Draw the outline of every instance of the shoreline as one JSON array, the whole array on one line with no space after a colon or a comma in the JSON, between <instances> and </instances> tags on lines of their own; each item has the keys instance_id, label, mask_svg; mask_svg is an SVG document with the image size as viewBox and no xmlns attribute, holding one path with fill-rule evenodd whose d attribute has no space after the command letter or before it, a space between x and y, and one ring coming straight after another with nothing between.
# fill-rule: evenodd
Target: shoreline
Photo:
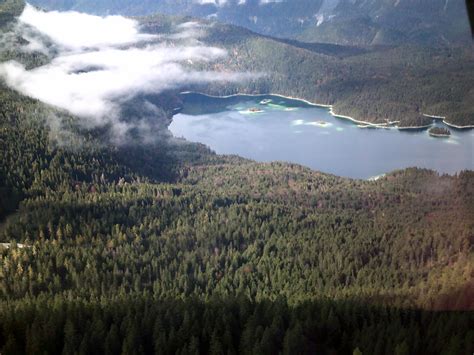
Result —
<instances>
[{"instance_id":1,"label":"shoreline","mask_svg":"<svg viewBox=\"0 0 474 355\"><path fill-rule=\"evenodd\" d=\"M436 134L430 133L428 134L432 137L439 138L448 138L451 136L447 134Z\"/></svg>"},{"instance_id":2,"label":"shoreline","mask_svg":"<svg viewBox=\"0 0 474 355\"><path fill-rule=\"evenodd\" d=\"M450 123L445 120L441 121L446 125L452 128L460 129L461 130L474 129L474 125L460 126Z\"/></svg>"},{"instance_id":3,"label":"shoreline","mask_svg":"<svg viewBox=\"0 0 474 355\"><path fill-rule=\"evenodd\" d=\"M195 91L183 91L178 94L197 94L213 98L229 98L242 96L257 97L261 97L272 96L286 99L299 101L315 107L328 108L330 114L334 117L348 120L354 123L367 126L370 126L374 128L385 129L412 130L423 130L432 127L432 124L421 126L410 126L402 127L395 125L401 121L390 121L386 123L374 123L366 121L358 120L350 116L338 114L334 112L334 105L322 104L314 102L301 98L272 93L264 94L248 94L240 93L228 95L213 95ZM441 119L444 124L452 128L460 129L461 130L474 129L474 125L460 126L447 122L445 116L441 116L422 114L423 116L437 119ZM361 128L368 128L366 127L358 127Z\"/></svg>"},{"instance_id":4,"label":"shoreline","mask_svg":"<svg viewBox=\"0 0 474 355\"><path fill-rule=\"evenodd\" d=\"M461 126L451 123L447 121L447 117L445 116L434 115L426 114L423 113L422 115L426 117L432 118L437 120L441 120L443 124L444 124L452 128L461 129L474 129L474 125L471 125Z\"/></svg>"},{"instance_id":5,"label":"shoreline","mask_svg":"<svg viewBox=\"0 0 474 355\"><path fill-rule=\"evenodd\" d=\"M396 127L400 130L424 130L429 128L432 127L432 124L428 124L430 125L418 126L414 126L400 127Z\"/></svg>"},{"instance_id":6,"label":"shoreline","mask_svg":"<svg viewBox=\"0 0 474 355\"><path fill-rule=\"evenodd\" d=\"M401 131L406 130L418 130L422 129L425 130L433 126L433 123L428 125L409 127L401 127L394 125L401 121L389 121L386 123L382 123L376 124L364 121L359 121L349 116L336 114L333 109L333 105L319 104L307 100L279 94L251 94L239 93L227 95L214 95L196 91L183 91L178 93L182 95L191 94L195 94L210 98L221 99L237 97L249 97L259 98L272 96L286 99L299 101L307 104L310 106L330 109L327 111L334 117L348 120L354 123L360 123L365 124L364 128L371 127L369 128L390 129L394 130L396 129ZM353 177L345 176L345 177L353 180L372 181L376 181L390 174L390 172L401 169L408 169L406 168L400 168L384 173L373 176L363 177ZM436 168L423 167L441 174L442 172ZM455 174L458 172L446 172L442 174ZM316 170L306 165L301 165L307 167L312 170ZM458 171L465 170L464 168ZM362 129L364 127L358 127Z\"/></svg>"},{"instance_id":7,"label":"shoreline","mask_svg":"<svg viewBox=\"0 0 474 355\"><path fill-rule=\"evenodd\" d=\"M423 116L426 117L430 118L439 119L445 120L446 118L446 116L441 116L433 115L422 113Z\"/></svg>"},{"instance_id":8,"label":"shoreline","mask_svg":"<svg viewBox=\"0 0 474 355\"><path fill-rule=\"evenodd\" d=\"M273 96L282 98L292 100L303 102L311 106L317 107L328 108L330 114L334 117L349 120L354 123L370 126L374 128L381 128L385 129L398 128L397 126L389 126L400 121L391 121L387 123L373 123L371 122L358 120L352 117L335 113L333 105L323 104L312 102L308 100L300 98L290 96L286 96L281 94L246 94L240 93L228 95L213 95L200 92L192 91L184 91L179 94L196 94L201 95L212 98L229 98L243 96L256 97L260 97Z\"/></svg>"}]
</instances>

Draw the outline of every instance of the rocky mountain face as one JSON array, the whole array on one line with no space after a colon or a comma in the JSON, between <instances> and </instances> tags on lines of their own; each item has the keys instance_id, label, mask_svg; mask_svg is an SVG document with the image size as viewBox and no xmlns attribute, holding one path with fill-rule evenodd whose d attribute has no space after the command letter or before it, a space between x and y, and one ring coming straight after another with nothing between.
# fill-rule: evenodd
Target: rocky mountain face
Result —
<instances>
[{"instance_id":1,"label":"rocky mountain face","mask_svg":"<svg viewBox=\"0 0 474 355\"><path fill-rule=\"evenodd\" d=\"M49 9L75 10L98 14L147 15L156 12L178 15L186 15L217 20L245 27L262 34L273 36L297 39L308 42L322 42L352 45L394 45L402 43L428 44L433 45L462 43L470 40L469 24L464 0L281 0L147 0L138 2L130 0L106 0L102 1L86 0L32 0L33 4Z\"/></svg>"},{"instance_id":2,"label":"rocky mountain face","mask_svg":"<svg viewBox=\"0 0 474 355\"><path fill-rule=\"evenodd\" d=\"M429 44L439 44L458 43L470 40L468 19L463 0L332 0L326 2L327 10L322 7L318 15L318 22L314 25L308 26L302 33L298 35L299 39L312 42L326 42L357 45L388 45L406 43Z\"/></svg>"}]
</instances>

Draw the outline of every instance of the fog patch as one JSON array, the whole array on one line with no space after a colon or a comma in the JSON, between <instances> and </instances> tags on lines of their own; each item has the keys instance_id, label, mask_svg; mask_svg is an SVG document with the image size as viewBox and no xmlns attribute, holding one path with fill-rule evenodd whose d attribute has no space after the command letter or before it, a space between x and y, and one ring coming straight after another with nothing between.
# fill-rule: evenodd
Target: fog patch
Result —
<instances>
[{"instance_id":1,"label":"fog patch","mask_svg":"<svg viewBox=\"0 0 474 355\"><path fill-rule=\"evenodd\" d=\"M139 110L143 116L123 119L123 106L142 95L155 95L185 86L215 82L236 82L253 78L254 74L196 70L193 66L223 58L227 55L225 50L204 45L197 39L204 35L206 29L194 21L176 26L172 34L141 34L138 22L119 16L100 17L74 12L43 12L27 4L11 36L21 36L24 41L21 50L42 52L51 58L51 63L29 70L15 60L0 64L0 76L11 88L45 103L65 110L81 118L80 125L85 128L110 127L115 141L120 142L131 130L148 140L154 135L150 132L154 127L153 121L165 113L155 104L141 101ZM61 125L52 123L51 127L57 128Z\"/></svg>"},{"instance_id":2,"label":"fog patch","mask_svg":"<svg viewBox=\"0 0 474 355\"><path fill-rule=\"evenodd\" d=\"M305 124L305 121L300 119L296 120L291 121L291 125L294 126L300 126Z\"/></svg>"}]
</instances>

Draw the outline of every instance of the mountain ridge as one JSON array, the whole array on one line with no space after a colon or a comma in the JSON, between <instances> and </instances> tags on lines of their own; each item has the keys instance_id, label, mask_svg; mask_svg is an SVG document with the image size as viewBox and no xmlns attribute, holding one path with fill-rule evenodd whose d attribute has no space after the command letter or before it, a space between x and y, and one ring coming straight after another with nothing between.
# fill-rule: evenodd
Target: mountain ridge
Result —
<instances>
[{"instance_id":1,"label":"mountain ridge","mask_svg":"<svg viewBox=\"0 0 474 355\"><path fill-rule=\"evenodd\" d=\"M308 42L324 42L340 44L359 45L382 44L387 45L406 43L433 45L464 43L470 42L470 32L467 14L463 0L374 0L370 1L354 0L299 0L261 3L256 0L248 0L244 3L230 0L219 6L210 2L183 1L152 0L139 4L129 1L99 3L86 0L77 1L69 0L58 1L46 0L35 0L31 2L49 9L78 10L102 15L115 14L139 16L159 12L170 14L188 15L204 18L215 18L220 21L242 26L262 34L297 39Z\"/></svg>"}]
</instances>

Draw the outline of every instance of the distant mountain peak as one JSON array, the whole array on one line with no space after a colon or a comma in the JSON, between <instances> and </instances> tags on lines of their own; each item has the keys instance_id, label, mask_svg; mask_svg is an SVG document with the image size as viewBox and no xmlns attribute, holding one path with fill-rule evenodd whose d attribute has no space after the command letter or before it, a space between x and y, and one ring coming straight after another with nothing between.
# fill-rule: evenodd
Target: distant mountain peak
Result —
<instances>
[{"instance_id":1,"label":"distant mountain peak","mask_svg":"<svg viewBox=\"0 0 474 355\"><path fill-rule=\"evenodd\" d=\"M75 10L98 14L147 15L157 12L176 15L186 15L217 20L245 27L262 34L278 37L298 39L309 42L323 42L356 45L382 44L387 45L410 43L429 45L434 45L465 42L470 39L470 30L464 0L150 0L138 2L131 0L104 0L100 2L92 0L31 0L31 2L49 9Z\"/></svg>"}]
</instances>

